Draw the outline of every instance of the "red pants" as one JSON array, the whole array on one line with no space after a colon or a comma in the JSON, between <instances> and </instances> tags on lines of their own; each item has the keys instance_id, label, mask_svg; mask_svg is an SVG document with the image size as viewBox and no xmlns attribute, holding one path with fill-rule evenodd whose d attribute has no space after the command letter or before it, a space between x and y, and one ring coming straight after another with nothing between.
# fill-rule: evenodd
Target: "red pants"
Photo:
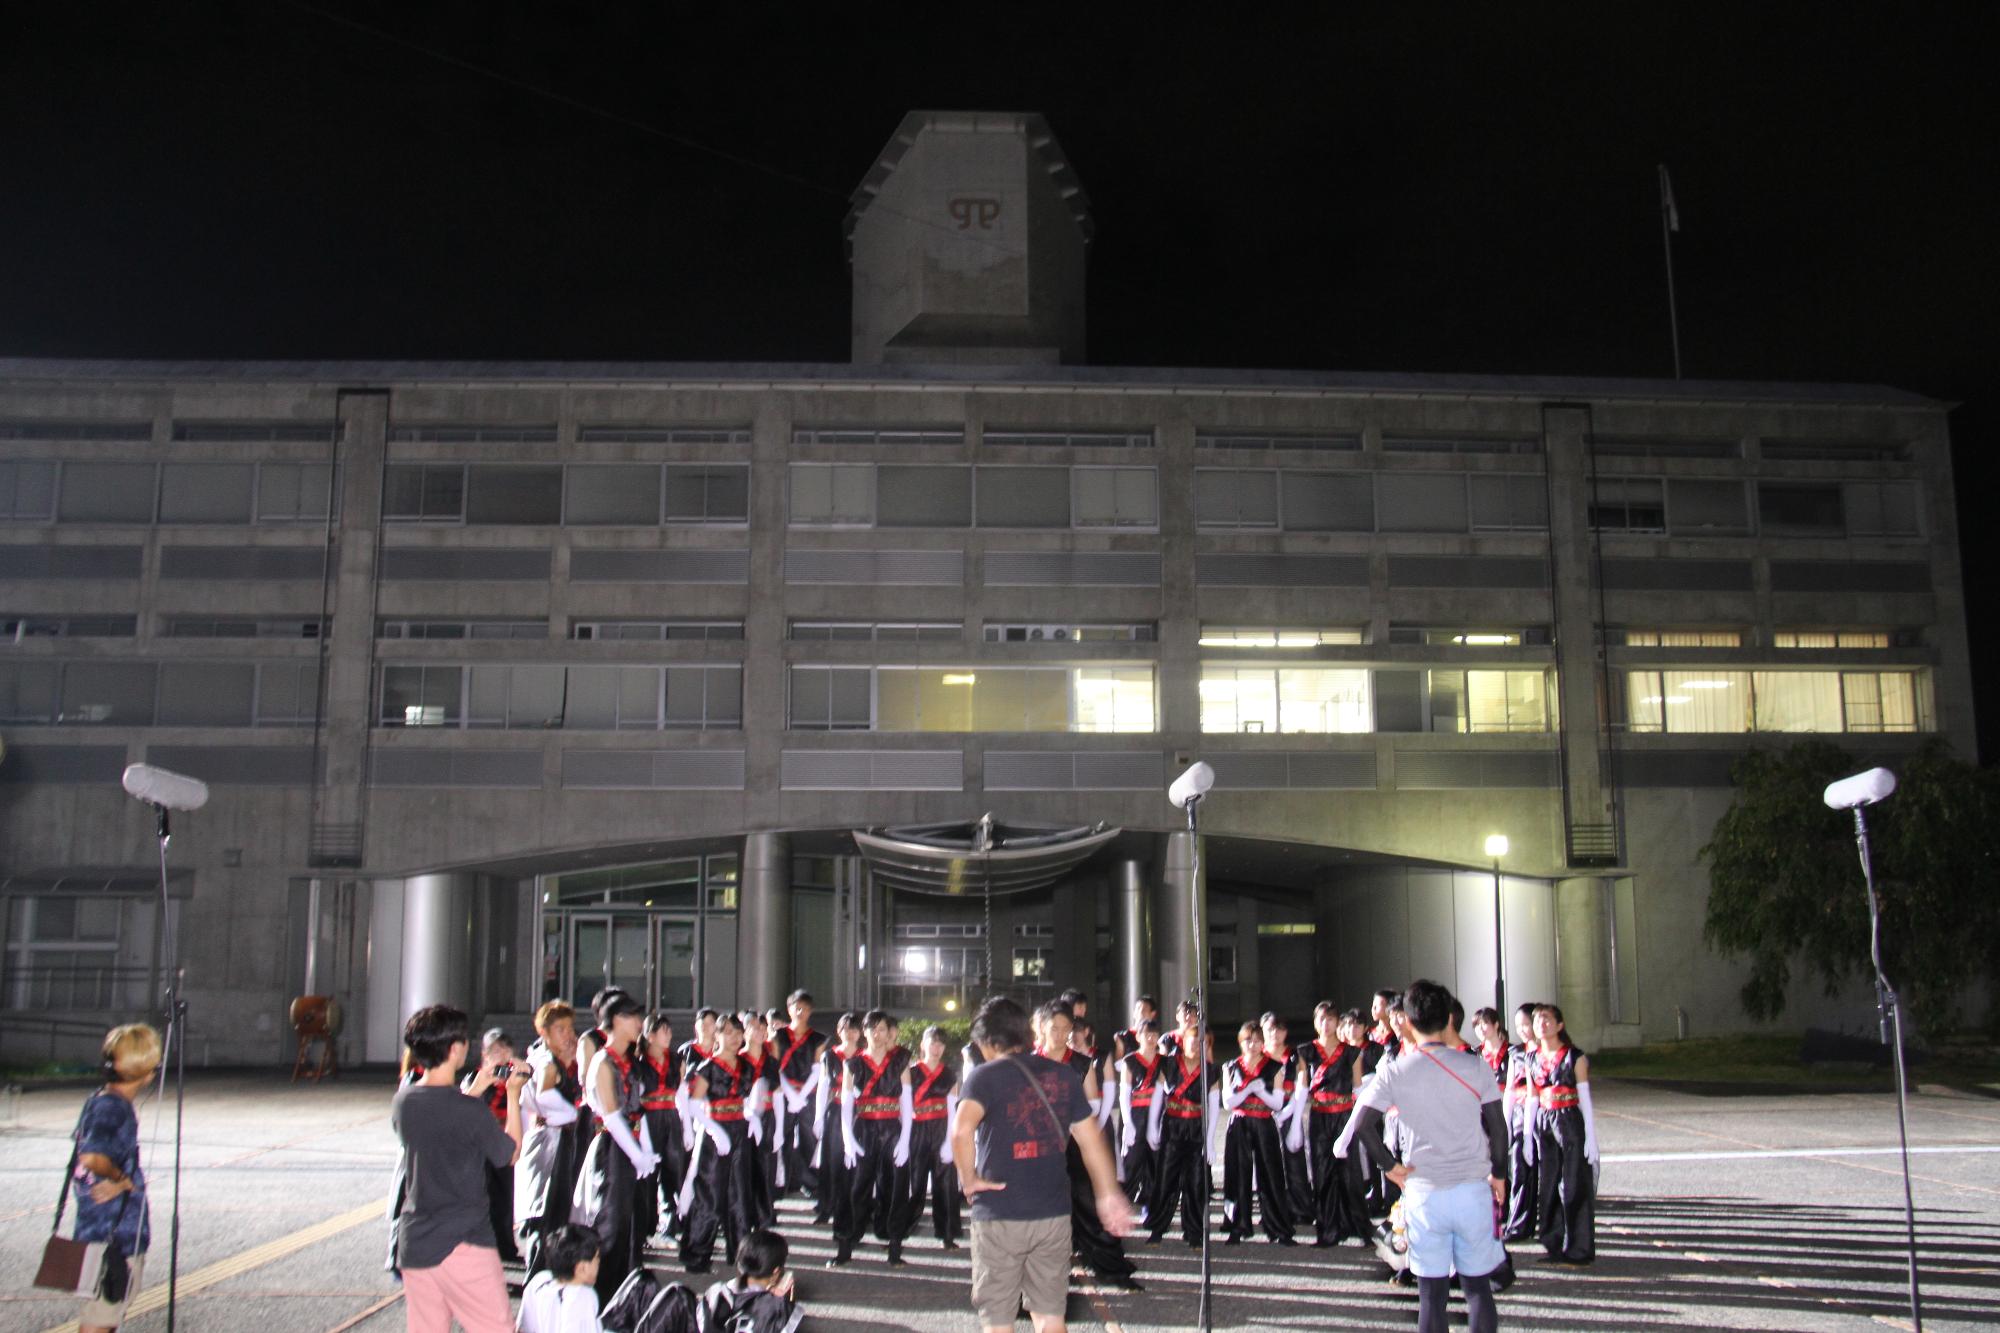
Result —
<instances>
[{"instance_id":1,"label":"red pants","mask_svg":"<svg viewBox=\"0 0 2000 1333\"><path fill-rule=\"evenodd\" d=\"M461 1242L437 1267L403 1270L408 1333L449 1333L454 1317L466 1333L512 1333L514 1326L503 1271L496 1248Z\"/></svg>"}]
</instances>

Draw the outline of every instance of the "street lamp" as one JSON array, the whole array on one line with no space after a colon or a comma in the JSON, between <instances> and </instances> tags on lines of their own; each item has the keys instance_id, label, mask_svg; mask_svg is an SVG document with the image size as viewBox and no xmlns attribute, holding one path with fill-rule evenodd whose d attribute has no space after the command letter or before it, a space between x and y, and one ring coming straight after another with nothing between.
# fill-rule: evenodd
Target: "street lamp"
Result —
<instances>
[{"instance_id":1,"label":"street lamp","mask_svg":"<svg viewBox=\"0 0 2000 1333\"><path fill-rule=\"evenodd\" d=\"M1509 850L1509 840L1505 834L1494 833L1486 837L1484 847L1486 854L1493 862L1493 886L1494 894L1496 969L1494 1006L1504 1026L1506 1019L1504 948L1504 929L1500 867L1500 863Z\"/></svg>"}]
</instances>

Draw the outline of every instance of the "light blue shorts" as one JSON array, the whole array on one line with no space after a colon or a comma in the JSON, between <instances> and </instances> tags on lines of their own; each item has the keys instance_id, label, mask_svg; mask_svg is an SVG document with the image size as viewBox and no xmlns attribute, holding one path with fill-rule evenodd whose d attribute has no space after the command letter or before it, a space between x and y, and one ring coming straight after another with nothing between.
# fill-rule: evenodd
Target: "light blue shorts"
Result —
<instances>
[{"instance_id":1,"label":"light blue shorts","mask_svg":"<svg viewBox=\"0 0 2000 1333\"><path fill-rule=\"evenodd\" d=\"M1407 1181L1402 1194L1402 1212L1411 1270L1420 1278L1442 1278L1456 1274L1475 1277L1490 1274L1504 1262L1507 1251L1495 1235L1493 1195L1484 1180L1435 1189L1416 1179Z\"/></svg>"}]
</instances>

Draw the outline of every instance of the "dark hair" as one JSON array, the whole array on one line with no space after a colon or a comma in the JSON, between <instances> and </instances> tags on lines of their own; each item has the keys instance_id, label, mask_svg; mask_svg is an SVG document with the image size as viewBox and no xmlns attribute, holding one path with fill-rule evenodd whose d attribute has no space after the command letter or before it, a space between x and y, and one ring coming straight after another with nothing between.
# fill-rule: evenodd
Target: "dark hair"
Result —
<instances>
[{"instance_id":1,"label":"dark hair","mask_svg":"<svg viewBox=\"0 0 2000 1333\"><path fill-rule=\"evenodd\" d=\"M788 1253L788 1245L784 1238L773 1230L759 1228L750 1232L741 1244L736 1260L736 1270L742 1278L762 1280L770 1278L784 1266Z\"/></svg>"},{"instance_id":2,"label":"dark hair","mask_svg":"<svg viewBox=\"0 0 2000 1333\"><path fill-rule=\"evenodd\" d=\"M1359 1008L1350 1008L1340 1012L1340 1021L1366 1025L1367 1015Z\"/></svg>"},{"instance_id":3,"label":"dark hair","mask_svg":"<svg viewBox=\"0 0 2000 1333\"><path fill-rule=\"evenodd\" d=\"M1389 1001L1386 1007L1388 1012L1393 1014L1397 1013L1404 1014L1407 1018L1408 1010L1405 995L1399 995Z\"/></svg>"},{"instance_id":4,"label":"dark hair","mask_svg":"<svg viewBox=\"0 0 2000 1333\"><path fill-rule=\"evenodd\" d=\"M774 1007L765 1010L763 1016L768 1026L783 1026L790 1015L783 1009Z\"/></svg>"},{"instance_id":5,"label":"dark hair","mask_svg":"<svg viewBox=\"0 0 2000 1333\"><path fill-rule=\"evenodd\" d=\"M734 1030L740 1033L744 1031L741 1019L733 1013L718 1014L717 1021L717 1028L718 1032Z\"/></svg>"},{"instance_id":6,"label":"dark hair","mask_svg":"<svg viewBox=\"0 0 2000 1333\"><path fill-rule=\"evenodd\" d=\"M787 998L787 1006L797 1003L813 1004L812 994L803 988L793 990Z\"/></svg>"},{"instance_id":7,"label":"dark hair","mask_svg":"<svg viewBox=\"0 0 2000 1333\"><path fill-rule=\"evenodd\" d=\"M843 1011L836 1021L836 1030L851 1028L860 1028L860 1015L855 1011Z\"/></svg>"},{"instance_id":8,"label":"dark hair","mask_svg":"<svg viewBox=\"0 0 2000 1333\"><path fill-rule=\"evenodd\" d=\"M469 1021L463 1010L441 1004L426 1007L411 1015L404 1027L403 1039L416 1063L428 1069L442 1066L448 1060L452 1045L469 1041Z\"/></svg>"},{"instance_id":9,"label":"dark hair","mask_svg":"<svg viewBox=\"0 0 2000 1333\"><path fill-rule=\"evenodd\" d=\"M697 1023L704 1019L718 1019L721 1015L717 1009L712 1007L702 1007L695 1015Z\"/></svg>"},{"instance_id":10,"label":"dark hair","mask_svg":"<svg viewBox=\"0 0 2000 1333\"><path fill-rule=\"evenodd\" d=\"M1064 990L1058 997L1060 1001L1073 1007L1079 1003L1088 1004L1088 995L1079 988L1072 987Z\"/></svg>"},{"instance_id":11,"label":"dark hair","mask_svg":"<svg viewBox=\"0 0 2000 1333\"><path fill-rule=\"evenodd\" d=\"M498 1026L485 1031L482 1035L481 1044L482 1050L498 1045L503 1046L510 1050L516 1049L515 1044L506 1030Z\"/></svg>"},{"instance_id":12,"label":"dark hair","mask_svg":"<svg viewBox=\"0 0 2000 1333\"><path fill-rule=\"evenodd\" d=\"M1239 1029L1239 1041L1246 1034L1255 1034L1261 1042L1262 1038L1262 1030L1258 1020L1244 1020Z\"/></svg>"},{"instance_id":13,"label":"dark hair","mask_svg":"<svg viewBox=\"0 0 2000 1333\"><path fill-rule=\"evenodd\" d=\"M1398 998L1397 992L1391 989L1382 989L1375 992L1374 999L1390 1002Z\"/></svg>"},{"instance_id":14,"label":"dark hair","mask_svg":"<svg viewBox=\"0 0 2000 1333\"><path fill-rule=\"evenodd\" d=\"M1313 1013L1315 1025L1320 1017L1328 1013L1334 1013L1337 1017L1341 1016L1337 1005L1332 1000L1322 1000L1316 1004Z\"/></svg>"},{"instance_id":15,"label":"dark hair","mask_svg":"<svg viewBox=\"0 0 2000 1333\"><path fill-rule=\"evenodd\" d=\"M864 1033L870 1032L879 1025L894 1025L894 1021L886 1011L881 1009L870 1009L861 1020L861 1028Z\"/></svg>"},{"instance_id":16,"label":"dark hair","mask_svg":"<svg viewBox=\"0 0 2000 1333\"><path fill-rule=\"evenodd\" d=\"M1515 1017L1526 1016L1532 1021L1535 1010L1539 1007L1537 1002L1521 1002L1514 1011Z\"/></svg>"},{"instance_id":17,"label":"dark hair","mask_svg":"<svg viewBox=\"0 0 2000 1333\"><path fill-rule=\"evenodd\" d=\"M560 1281L566 1282L572 1280L578 1266L598 1257L601 1252L600 1238L593 1229L572 1223L565 1223L549 1233L543 1247L543 1258L553 1276Z\"/></svg>"},{"instance_id":18,"label":"dark hair","mask_svg":"<svg viewBox=\"0 0 2000 1333\"><path fill-rule=\"evenodd\" d=\"M671 1016L668 1010L661 1009L655 1011L647 1017L644 1027L644 1035L649 1039L657 1032L664 1029L671 1032L672 1027Z\"/></svg>"},{"instance_id":19,"label":"dark hair","mask_svg":"<svg viewBox=\"0 0 2000 1333\"><path fill-rule=\"evenodd\" d=\"M1259 1021L1261 1026L1275 1027L1289 1032L1289 1025L1285 1018L1273 1011L1267 1011L1261 1015Z\"/></svg>"},{"instance_id":20,"label":"dark hair","mask_svg":"<svg viewBox=\"0 0 2000 1333\"><path fill-rule=\"evenodd\" d=\"M1144 1034L1160 1035L1162 1031L1162 1026L1159 1019L1156 1017L1142 1020L1136 1029L1137 1033Z\"/></svg>"},{"instance_id":21,"label":"dark hair","mask_svg":"<svg viewBox=\"0 0 2000 1333\"><path fill-rule=\"evenodd\" d=\"M1084 1036L1094 1041L1096 1034L1095 1026L1087 1019L1073 1019L1073 1034Z\"/></svg>"},{"instance_id":22,"label":"dark hair","mask_svg":"<svg viewBox=\"0 0 2000 1333\"><path fill-rule=\"evenodd\" d=\"M1497 1010L1487 1005L1476 1010L1473 1015L1475 1022L1484 1022L1494 1026L1501 1026L1501 1018Z\"/></svg>"},{"instance_id":23,"label":"dark hair","mask_svg":"<svg viewBox=\"0 0 2000 1333\"><path fill-rule=\"evenodd\" d=\"M1149 994L1141 994L1135 998L1135 1004L1144 1004L1156 1014L1160 1011L1155 997Z\"/></svg>"},{"instance_id":24,"label":"dark hair","mask_svg":"<svg viewBox=\"0 0 2000 1333\"><path fill-rule=\"evenodd\" d=\"M766 1022L763 1012L755 1008L746 1008L738 1011L737 1016L746 1029L753 1022Z\"/></svg>"},{"instance_id":25,"label":"dark hair","mask_svg":"<svg viewBox=\"0 0 2000 1333\"><path fill-rule=\"evenodd\" d=\"M1454 995L1450 1001L1450 1014L1452 1029L1455 1032L1462 1028L1465 1016L1465 1011L1461 1002Z\"/></svg>"},{"instance_id":26,"label":"dark hair","mask_svg":"<svg viewBox=\"0 0 2000 1333\"><path fill-rule=\"evenodd\" d=\"M608 1034L613 1020L625 1016L643 1017L646 1012L644 1007L637 998L621 989L607 996L597 1009L599 1026Z\"/></svg>"},{"instance_id":27,"label":"dark hair","mask_svg":"<svg viewBox=\"0 0 2000 1333\"><path fill-rule=\"evenodd\" d=\"M1017 1002L1004 996L987 998L973 1019L970 1034L972 1041L996 1054L1017 1052L1029 1043L1028 1015Z\"/></svg>"},{"instance_id":28,"label":"dark hair","mask_svg":"<svg viewBox=\"0 0 2000 1333\"><path fill-rule=\"evenodd\" d=\"M1199 1008L1194 1002L1183 1000L1176 1005L1176 1019L1191 1018L1199 1014Z\"/></svg>"},{"instance_id":29,"label":"dark hair","mask_svg":"<svg viewBox=\"0 0 2000 1333\"><path fill-rule=\"evenodd\" d=\"M1537 1012L1548 1012L1560 1023L1565 1022L1562 1011L1557 1004L1545 1002L1539 1002L1533 1006Z\"/></svg>"},{"instance_id":30,"label":"dark hair","mask_svg":"<svg viewBox=\"0 0 2000 1333\"><path fill-rule=\"evenodd\" d=\"M1441 985L1426 979L1419 979L1412 982L1403 994L1403 1009L1419 1033L1433 1033L1443 1031L1450 1020L1453 1001L1449 991Z\"/></svg>"}]
</instances>

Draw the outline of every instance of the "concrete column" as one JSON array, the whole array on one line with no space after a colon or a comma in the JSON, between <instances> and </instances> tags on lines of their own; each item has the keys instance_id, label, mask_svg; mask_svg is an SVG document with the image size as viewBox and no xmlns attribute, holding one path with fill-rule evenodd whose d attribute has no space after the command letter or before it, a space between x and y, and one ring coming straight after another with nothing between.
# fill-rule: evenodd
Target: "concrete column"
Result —
<instances>
[{"instance_id":1,"label":"concrete column","mask_svg":"<svg viewBox=\"0 0 2000 1333\"><path fill-rule=\"evenodd\" d=\"M1195 903L1191 919L1189 879L1195 868L1195 839L1185 830L1164 836L1162 852L1155 862L1161 869L1155 888L1155 920L1160 989L1158 993L1163 1011L1170 1015L1174 1006L1189 998L1189 988L1199 980L1195 967L1195 944L1209 931L1205 864L1200 868L1194 897Z\"/></svg>"},{"instance_id":2,"label":"concrete column","mask_svg":"<svg viewBox=\"0 0 2000 1333\"><path fill-rule=\"evenodd\" d=\"M1600 1047L1609 1012L1610 881L1597 877L1573 877L1556 881L1557 990L1567 1029L1576 1044L1587 1051Z\"/></svg>"},{"instance_id":3,"label":"concrete column","mask_svg":"<svg viewBox=\"0 0 2000 1333\"><path fill-rule=\"evenodd\" d=\"M1551 558L1554 580L1550 603L1556 642L1557 692L1565 767L1567 818L1569 826L1609 826L1614 822L1615 800L1607 764L1608 734L1603 727L1608 701L1601 697L1602 654L1597 623L1599 616L1594 535L1589 524L1592 482L1588 460L1589 416L1582 408L1550 406L1544 410ZM1567 864L1569 849L1563 848L1562 859Z\"/></svg>"},{"instance_id":4,"label":"concrete column","mask_svg":"<svg viewBox=\"0 0 2000 1333\"><path fill-rule=\"evenodd\" d=\"M420 1009L440 1002L473 1010L471 945L477 876L459 873L414 876L404 881L398 1024Z\"/></svg>"},{"instance_id":5,"label":"concrete column","mask_svg":"<svg viewBox=\"0 0 2000 1333\"><path fill-rule=\"evenodd\" d=\"M1119 965L1118 989L1115 1000L1117 1012L1109 1016L1114 1031L1127 1021L1135 1001L1142 994L1158 994L1152 978L1155 955L1150 905L1145 878L1145 867L1140 861L1127 859L1116 863L1111 870L1117 926L1115 935Z\"/></svg>"},{"instance_id":6,"label":"concrete column","mask_svg":"<svg viewBox=\"0 0 2000 1333\"><path fill-rule=\"evenodd\" d=\"M738 913L738 996L746 1003L762 1008L779 1003L789 991L792 945L791 854L787 835L760 831L745 836L740 869Z\"/></svg>"}]
</instances>

